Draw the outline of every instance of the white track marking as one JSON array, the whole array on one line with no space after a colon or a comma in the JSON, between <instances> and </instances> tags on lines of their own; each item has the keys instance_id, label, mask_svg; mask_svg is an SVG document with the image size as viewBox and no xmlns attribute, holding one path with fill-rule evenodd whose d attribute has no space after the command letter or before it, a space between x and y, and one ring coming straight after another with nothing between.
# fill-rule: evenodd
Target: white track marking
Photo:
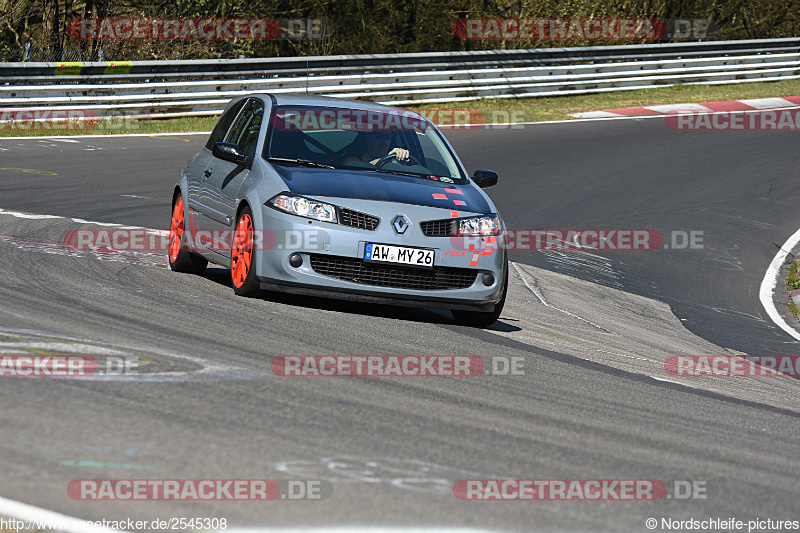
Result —
<instances>
[{"instance_id":1,"label":"white track marking","mask_svg":"<svg viewBox=\"0 0 800 533\"><path fill-rule=\"evenodd\" d=\"M598 110L598 111L583 112L571 114L571 116L578 118L584 119L599 118L618 118L623 115L621 115L606 111L602 111Z\"/></svg>"},{"instance_id":2,"label":"white track marking","mask_svg":"<svg viewBox=\"0 0 800 533\"><path fill-rule=\"evenodd\" d=\"M127 352L99 346L94 346L88 343L83 343L76 341L71 343L48 340L30 341L20 338L19 340L13 341L0 341L0 354L10 355L23 354L36 350L40 351L55 352L61 354L68 354L73 353L82 355L103 356L123 356L128 355Z\"/></svg>"},{"instance_id":3,"label":"white track marking","mask_svg":"<svg viewBox=\"0 0 800 533\"><path fill-rule=\"evenodd\" d=\"M92 221L87 220L79 218L70 218L71 221L82 224L89 224L102 226L107 227L112 227L118 229L125 229L129 230L138 229L144 229L149 231L158 233L162 232L169 233L164 230L159 230L134 226L128 226L116 223L107 223Z\"/></svg>"},{"instance_id":4,"label":"white track marking","mask_svg":"<svg viewBox=\"0 0 800 533\"><path fill-rule=\"evenodd\" d=\"M322 479L335 484L383 484L399 489L436 494L443 496L452 495L453 484L459 479L503 479L500 475L488 475L473 471L460 469L413 459L381 457L336 456L334 457L323 457L316 460L292 460L279 462L273 466L276 470L290 475L312 479Z\"/></svg>"},{"instance_id":5,"label":"white track marking","mask_svg":"<svg viewBox=\"0 0 800 533\"><path fill-rule=\"evenodd\" d=\"M5 214L13 216L17 218L30 219L61 219L66 217L51 215L44 215L27 213L7 210L0 208L0 214Z\"/></svg>"},{"instance_id":6,"label":"white track marking","mask_svg":"<svg viewBox=\"0 0 800 533\"><path fill-rule=\"evenodd\" d=\"M737 100L744 104L760 110L773 109L781 107L796 106L796 104L782 98L760 98L756 99Z\"/></svg>"},{"instance_id":7,"label":"white track marking","mask_svg":"<svg viewBox=\"0 0 800 533\"><path fill-rule=\"evenodd\" d=\"M526 279L514 262L511 262L511 264L517 272L519 276L522 280L525 286L538 298L540 302L546 306L550 306L528 283Z\"/></svg>"},{"instance_id":8,"label":"white track marking","mask_svg":"<svg viewBox=\"0 0 800 533\"><path fill-rule=\"evenodd\" d=\"M694 389L697 389L697 387L684 383L667 379L662 378L654 376L647 376L657 381L663 382L670 383L683 386ZM703 389L706 390L713 390L711 389Z\"/></svg>"},{"instance_id":9,"label":"white track marking","mask_svg":"<svg viewBox=\"0 0 800 533\"><path fill-rule=\"evenodd\" d=\"M774 304L773 299L774 292L777 285L780 268L786 258L791 252L800 242L800 229L789 238L779 250L768 267L760 287L759 295L762 305L773 322L783 330L794 338L800 341L800 333L789 325L780 314Z\"/></svg>"},{"instance_id":10,"label":"white track marking","mask_svg":"<svg viewBox=\"0 0 800 533\"><path fill-rule=\"evenodd\" d=\"M119 196L124 197L140 199L144 199L150 201L162 201L167 202L169 201L163 198L161 199L156 199L137 195L129 194L124 194Z\"/></svg>"},{"instance_id":11,"label":"white track marking","mask_svg":"<svg viewBox=\"0 0 800 533\"><path fill-rule=\"evenodd\" d=\"M99 356L107 356L111 355L126 356L136 355L142 352L159 355L165 358L181 360L195 365L198 369L182 371L157 371L146 373L113 375L74 376L69 379L85 381L150 382L188 382L229 380L240 381L271 376L268 372L254 367L248 367L219 360L207 359L152 346L124 343L111 343L34 330L0 327L0 334L19 339L0 343L0 354L19 354L27 348L60 353ZM24 340L37 337L45 340Z\"/></svg>"},{"instance_id":12,"label":"white track marking","mask_svg":"<svg viewBox=\"0 0 800 533\"><path fill-rule=\"evenodd\" d=\"M687 103L685 104L670 104L662 105L644 106L644 108L659 113L666 114L672 111L690 111L707 112L712 110L700 104L692 103Z\"/></svg>"},{"instance_id":13,"label":"white track marking","mask_svg":"<svg viewBox=\"0 0 800 533\"><path fill-rule=\"evenodd\" d=\"M30 521L47 522L53 525L58 524L58 528L54 530L46 529L52 531L60 531L70 533L113 533L122 531L104 527L91 525L87 525L86 521L34 506L6 498L0 497L0 514L25 521ZM39 529L33 526L33 530ZM43 523L40 527L44 527Z\"/></svg>"},{"instance_id":14,"label":"white track marking","mask_svg":"<svg viewBox=\"0 0 800 533\"><path fill-rule=\"evenodd\" d=\"M137 229L142 229L157 235L168 235L170 231L159 229L147 228L136 226L125 225L117 223L112 223L93 221L77 218L72 218L61 216L37 214L14 211L0 208L0 215L9 215L17 218L28 219L68 219L75 223L84 224L89 224L120 229L132 230Z\"/></svg>"},{"instance_id":15,"label":"white track marking","mask_svg":"<svg viewBox=\"0 0 800 533\"><path fill-rule=\"evenodd\" d=\"M0 308L0 312L5 313L18 318L25 319L29 319L29 317L15 313L6 309Z\"/></svg>"},{"instance_id":16,"label":"white track marking","mask_svg":"<svg viewBox=\"0 0 800 533\"><path fill-rule=\"evenodd\" d=\"M95 249L81 250L73 248L62 242L53 240L0 235L0 241L8 243L19 249L32 252L71 257L83 257L89 255L101 261L113 261L139 265L169 270L166 254L125 250L126 251L117 250Z\"/></svg>"},{"instance_id":17,"label":"white track marking","mask_svg":"<svg viewBox=\"0 0 800 533\"><path fill-rule=\"evenodd\" d=\"M633 120L652 119L657 118L664 119L666 115L662 113L652 115L634 116L611 114L611 116L601 116L597 114L602 112L588 112L586 113L577 113L569 115L577 118L578 120L572 119L544 122L516 123L519 124L536 124L559 123L571 123L589 121L618 120ZM707 113L710 115L729 115L761 113L766 110L776 111L791 110L795 110L800 106L789 103L791 105L784 105L780 107L773 107L761 109L726 111L714 111Z\"/></svg>"},{"instance_id":18,"label":"white track marking","mask_svg":"<svg viewBox=\"0 0 800 533\"><path fill-rule=\"evenodd\" d=\"M107 261L116 261L159 268L168 269L166 254L131 250L108 250L100 249L80 250L72 248L65 243L48 239L29 238L7 235L0 235L0 241L9 243L18 248L34 252L76 257L91 255L97 259ZM163 238L169 235L169 230L155 229L85 220L80 218L72 218L50 215L41 215L0 209L0 215L7 215L25 219L55 219L70 220L76 223L94 225L122 230L144 230L146 234L157 235Z\"/></svg>"},{"instance_id":19,"label":"white track marking","mask_svg":"<svg viewBox=\"0 0 800 533\"><path fill-rule=\"evenodd\" d=\"M746 111L759 111L777 109L781 108L788 109L800 107L799 105L782 98L761 98L757 99L736 100L731 102L738 102L751 107L751 110L723 111L714 111L701 103L666 104L664 105L640 106L644 109L650 110L659 115L663 115L672 112L690 111L703 112L713 112L713 114L728 113L736 113ZM614 110L602 110L576 113L569 115L574 117L583 119L594 118L610 118L614 117L635 118L646 118L643 116L629 116L614 112L628 108L621 108ZM645 117L650 118L650 114Z\"/></svg>"},{"instance_id":20,"label":"white track marking","mask_svg":"<svg viewBox=\"0 0 800 533\"><path fill-rule=\"evenodd\" d=\"M590 325L606 333L613 335L617 335L617 334L584 318L573 313L548 304L544 300L527 282L521 271L517 267L513 262L512 264L517 271L527 288L531 290L543 304L553 309Z\"/></svg>"}]
</instances>

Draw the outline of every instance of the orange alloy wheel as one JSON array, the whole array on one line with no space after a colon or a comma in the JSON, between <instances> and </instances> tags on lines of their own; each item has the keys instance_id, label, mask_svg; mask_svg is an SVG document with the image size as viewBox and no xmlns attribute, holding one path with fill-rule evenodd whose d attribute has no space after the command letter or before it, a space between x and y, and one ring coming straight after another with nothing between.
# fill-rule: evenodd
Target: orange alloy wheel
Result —
<instances>
[{"instance_id":1,"label":"orange alloy wheel","mask_svg":"<svg viewBox=\"0 0 800 533\"><path fill-rule=\"evenodd\" d=\"M244 284L247 278L251 265L253 250L253 225L251 217L248 213L244 213L239 220L236 228L232 250L231 259L231 271L233 284L237 288L241 288Z\"/></svg>"},{"instance_id":2,"label":"orange alloy wheel","mask_svg":"<svg viewBox=\"0 0 800 533\"><path fill-rule=\"evenodd\" d=\"M182 197L179 196L175 204L173 211L170 230L169 251L169 257L171 262L176 262L181 248L184 229L184 214Z\"/></svg>"}]
</instances>

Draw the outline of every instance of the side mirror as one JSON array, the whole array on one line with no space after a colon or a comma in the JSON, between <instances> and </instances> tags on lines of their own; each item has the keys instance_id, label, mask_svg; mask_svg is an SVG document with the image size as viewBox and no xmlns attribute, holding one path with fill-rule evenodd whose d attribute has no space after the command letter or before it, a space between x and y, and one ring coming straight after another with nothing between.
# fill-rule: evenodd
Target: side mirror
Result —
<instances>
[{"instance_id":1,"label":"side mirror","mask_svg":"<svg viewBox=\"0 0 800 533\"><path fill-rule=\"evenodd\" d=\"M240 152L238 147L239 146L233 143L218 142L213 145L212 154L216 157L220 159L234 163L239 165L243 165L247 162L248 154Z\"/></svg>"},{"instance_id":2,"label":"side mirror","mask_svg":"<svg viewBox=\"0 0 800 533\"><path fill-rule=\"evenodd\" d=\"M481 188L487 188L496 185L498 181L498 175L496 172L488 170L476 170L474 174L471 179Z\"/></svg>"}]
</instances>

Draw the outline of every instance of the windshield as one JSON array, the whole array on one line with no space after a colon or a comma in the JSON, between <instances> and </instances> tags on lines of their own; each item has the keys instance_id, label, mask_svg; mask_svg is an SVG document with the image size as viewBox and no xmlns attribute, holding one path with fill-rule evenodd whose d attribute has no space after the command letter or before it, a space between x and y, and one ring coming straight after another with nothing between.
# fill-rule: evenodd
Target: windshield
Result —
<instances>
[{"instance_id":1,"label":"windshield","mask_svg":"<svg viewBox=\"0 0 800 533\"><path fill-rule=\"evenodd\" d=\"M274 164L318 166L388 173L428 179L449 183L464 184L466 178L440 133L428 120L412 112L400 110L375 111L341 108L278 106L273 111L270 121L270 131L263 156Z\"/></svg>"}]
</instances>

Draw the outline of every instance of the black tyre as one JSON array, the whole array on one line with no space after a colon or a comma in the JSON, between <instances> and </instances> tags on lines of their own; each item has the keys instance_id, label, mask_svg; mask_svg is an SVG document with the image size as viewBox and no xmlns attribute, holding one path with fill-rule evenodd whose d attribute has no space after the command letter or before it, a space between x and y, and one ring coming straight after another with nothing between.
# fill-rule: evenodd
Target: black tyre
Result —
<instances>
[{"instance_id":1,"label":"black tyre","mask_svg":"<svg viewBox=\"0 0 800 533\"><path fill-rule=\"evenodd\" d=\"M178 195L173 206L170 228L169 245L168 252L170 269L176 272L195 274L202 274L206 269L208 262L205 258L189 250L185 243L184 235L185 231L185 219L182 196Z\"/></svg>"}]
</instances>

